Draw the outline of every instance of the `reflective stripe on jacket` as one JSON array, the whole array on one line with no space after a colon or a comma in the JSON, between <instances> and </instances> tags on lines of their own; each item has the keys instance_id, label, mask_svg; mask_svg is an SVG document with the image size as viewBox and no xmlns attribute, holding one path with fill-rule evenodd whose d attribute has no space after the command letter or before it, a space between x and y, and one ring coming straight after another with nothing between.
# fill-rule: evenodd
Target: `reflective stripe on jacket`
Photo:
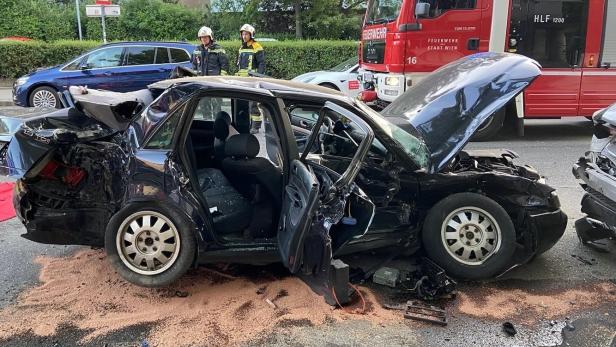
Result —
<instances>
[{"instance_id":1,"label":"reflective stripe on jacket","mask_svg":"<svg viewBox=\"0 0 616 347\"><path fill-rule=\"evenodd\" d=\"M217 75L227 75L229 66L228 58L224 49L214 41L208 47L204 47L202 44L196 47L192 57L193 69L197 70L198 74L202 76Z\"/></svg>"},{"instance_id":2,"label":"reflective stripe on jacket","mask_svg":"<svg viewBox=\"0 0 616 347\"><path fill-rule=\"evenodd\" d=\"M254 71L260 74L265 74L265 56L263 48L258 42L252 40L247 43L243 43L241 48L239 50L237 65L238 67L238 76L248 76L248 71Z\"/></svg>"}]
</instances>

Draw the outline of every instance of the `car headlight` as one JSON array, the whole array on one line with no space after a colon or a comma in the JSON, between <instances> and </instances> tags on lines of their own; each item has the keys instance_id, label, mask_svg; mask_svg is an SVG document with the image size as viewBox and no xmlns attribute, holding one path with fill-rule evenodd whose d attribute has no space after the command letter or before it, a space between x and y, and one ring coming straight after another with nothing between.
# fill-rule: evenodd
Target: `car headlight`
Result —
<instances>
[{"instance_id":1,"label":"car headlight","mask_svg":"<svg viewBox=\"0 0 616 347\"><path fill-rule=\"evenodd\" d=\"M385 85L390 86L399 86L400 84L400 78L398 77L386 77L385 80Z\"/></svg>"},{"instance_id":2,"label":"car headlight","mask_svg":"<svg viewBox=\"0 0 616 347\"><path fill-rule=\"evenodd\" d=\"M15 82L15 85L18 86L20 86L26 83L28 79L28 77L22 77L18 78Z\"/></svg>"}]
</instances>

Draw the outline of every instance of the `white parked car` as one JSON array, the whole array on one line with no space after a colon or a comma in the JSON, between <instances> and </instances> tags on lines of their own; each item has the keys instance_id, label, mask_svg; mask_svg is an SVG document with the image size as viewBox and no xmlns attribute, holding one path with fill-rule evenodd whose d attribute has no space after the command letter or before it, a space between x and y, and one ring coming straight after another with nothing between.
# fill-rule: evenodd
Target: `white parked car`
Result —
<instances>
[{"instance_id":1,"label":"white parked car","mask_svg":"<svg viewBox=\"0 0 616 347\"><path fill-rule=\"evenodd\" d=\"M292 81L296 81L318 85L338 90L353 98L357 96L363 89L362 84L357 80L359 66L357 57L353 57L328 70L310 72L294 77Z\"/></svg>"}]
</instances>

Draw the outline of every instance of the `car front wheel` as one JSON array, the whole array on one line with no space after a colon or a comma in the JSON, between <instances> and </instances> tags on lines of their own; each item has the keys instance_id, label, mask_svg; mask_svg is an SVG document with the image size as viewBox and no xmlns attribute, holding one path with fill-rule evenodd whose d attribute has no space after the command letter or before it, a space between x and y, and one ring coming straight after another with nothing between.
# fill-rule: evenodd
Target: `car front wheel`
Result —
<instances>
[{"instance_id":1,"label":"car front wheel","mask_svg":"<svg viewBox=\"0 0 616 347\"><path fill-rule=\"evenodd\" d=\"M193 229L183 216L170 209L159 206L150 206L138 204L130 206L122 210L112 217L106 231L105 238L105 248L109 259L120 275L130 282L141 286L152 287L165 286L180 278L190 267L194 259L196 248L195 238L192 234Z\"/></svg>"},{"instance_id":2,"label":"car front wheel","mask_svg":"<svg viewBox=\"0 0 616 347\"><path fill-rule=\"evenodd\" d=\"M425 250L433 261L440 265L448 274L460 279L477 280L490 278L503 272L509 268L515 249L515 231L512 221L504 209L492 199L476 193L459 193L448 196L432 207L425 220L422 236L422 240Z\"/></svg>"},{"instance_id":3,"label":"car front wheel","mask_svg":"<svg viewBox=\"0 0 616 347\"><path fill-rule=\"evenodd\" d=\"M29 104L31 107L44 108L60 108L60 102L56 94L56 90L50 87L44 86L35 89L30 95L29 100Z\"/></svg>"}]
</instances>

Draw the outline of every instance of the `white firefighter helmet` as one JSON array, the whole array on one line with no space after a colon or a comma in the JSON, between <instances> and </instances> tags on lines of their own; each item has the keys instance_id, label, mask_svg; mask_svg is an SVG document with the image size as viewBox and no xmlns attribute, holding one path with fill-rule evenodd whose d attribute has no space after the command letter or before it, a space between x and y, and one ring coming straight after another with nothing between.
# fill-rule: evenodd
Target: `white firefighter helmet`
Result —
<instances>
[{"instance_id":1,"label":"white firefighter helmet","mask_svg":"<svg viewBox=\"0 0 616 347\"><path fill-rule=\"evenodd\" d=\"M206 26L204 26L200 28L198 32L198 36L199 38L203 37L208 36L211 38L209 39L213 39L213 34L212 29Z\"/></svg>"},{"instance_id":2,"label":"white firefighter helmet","mask_svg":"<svg viewBox=\"0 0 616 347\"><path fill-rule=\"evenodd\" d=\"M248 24L244 24L240 29L240 33L244 31L249 32L251 35L251 37L254 37L255 33L255 29L252 25Z\"/></svg>"}]
</instances>

